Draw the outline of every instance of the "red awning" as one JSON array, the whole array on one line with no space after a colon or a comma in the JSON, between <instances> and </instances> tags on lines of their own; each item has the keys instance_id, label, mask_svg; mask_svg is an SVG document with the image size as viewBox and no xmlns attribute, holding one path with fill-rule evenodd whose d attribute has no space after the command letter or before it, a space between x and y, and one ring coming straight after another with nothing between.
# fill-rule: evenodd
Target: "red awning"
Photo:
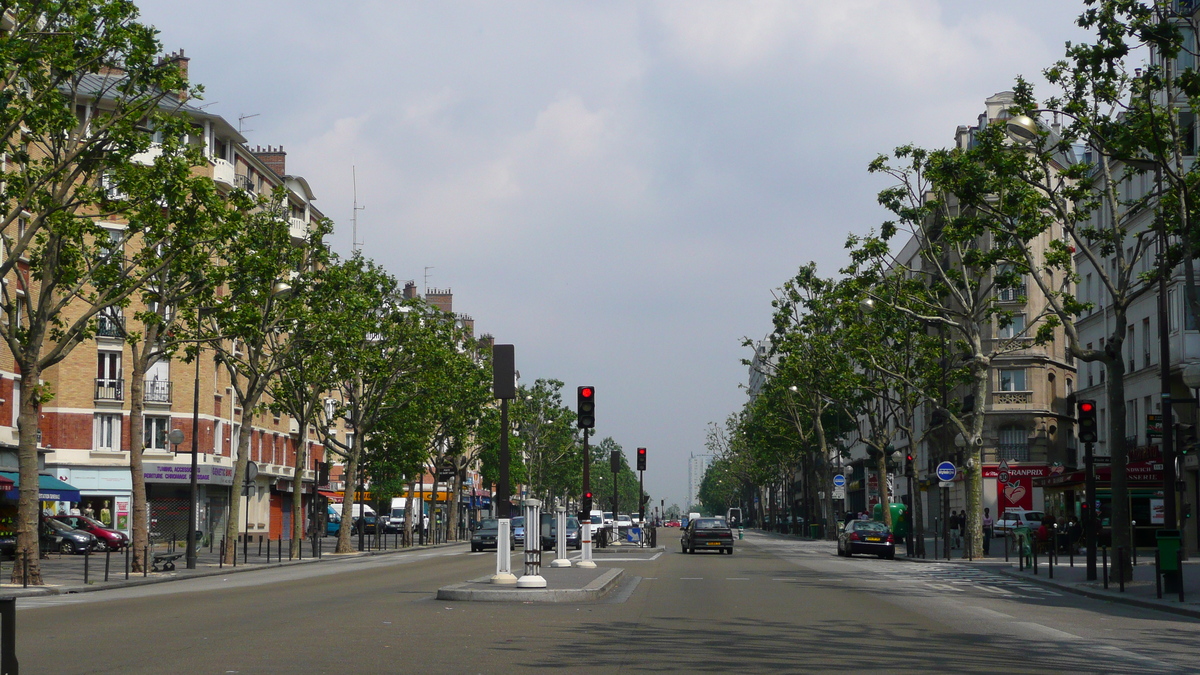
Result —
<instances>
[{"instance_id":1,"label":"red awning","mask_svg":"<svg viewBox=\"0 0 1200 675\"><path fill-rule=\"evenodd\" d=\"M15 485L14 481L5 477L0 476L0 491L8 491L14 489Z\"/></svg>"},{"instance_id":2,"label":"red awning","mask_svg":"<svg viewBox=\"0 0 1200 675\"><path fill-rule=\"evenodd\" d=\"M343 500L343 496L341 493L337 493L328 491L318 490L318 493L328 498L332 502L337 503L341 503Z\"/></svg>"}]
</instances>

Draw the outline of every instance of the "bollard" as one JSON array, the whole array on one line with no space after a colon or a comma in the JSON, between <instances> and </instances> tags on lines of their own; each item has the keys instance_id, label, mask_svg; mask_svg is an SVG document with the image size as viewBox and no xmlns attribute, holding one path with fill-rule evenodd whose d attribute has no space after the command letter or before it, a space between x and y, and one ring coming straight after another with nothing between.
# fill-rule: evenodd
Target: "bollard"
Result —
<instances>
[{"instance_id":1,"label":"bollard","mask_svg":"<svg viewBox=\"0 0 1200 675\"><path fill-rule=\"evenodd\" d=\"M1025 566L1026 558L1022 551L1018 551L1019 571L1025 571Z\"/></svg>"},{"instance_id":2,"label":"bollard","mask_svg":"<svg viewBox=\"0 0 1200 675\"><path fill-rule=\"evenodd\" d=\"M293 557L291 546L291 539L289 538L288 542L289 562L292 561ZM280 552L279 561L282 562L282 552Z\"/></svg>"},{"instance_id":3,"label":"bollard","mask_svg":"<svg viewBox=\"0 0 1200 675\"><path fill-rule=\"evenodd\" d=\"M19 668L16 652L16 597L8 597L0 598L0 672L4 675L17 675Z\"/></svg>"},{"instance_id":4,"label":"bollard","mask_svg":"<svg viewBox=\"0 0 1200 675\"><path fill-rule=\"evenodd\" d=\"M262 557L263 535L260 534L258 537L258 551L257 556L261 558ZM270 542L268 539L268 546L269 548Z\"/></svg>"},{"instance_id":5,"label":"bollard","mask_svg":"<svg viewBox=\"0 0 1200 675\"><path fill-rule=\"evenodd\" d=\"M85 548L84 557L84 584L87 585L89 584L89 573L90 551L90 547Z\"/></svg>"},{"instance_id":6,"label":"bollard","mask_svg":"<svg viewBox=\"0 0 1200 675\"><path fill-rule=\"evenodd\" d=\"M1004 537L1005 547L1005 561L1009 563L1009 537L1007 531Z\"/></svg>"},{"instance_id":7,"label":"bollard","mask_svg":"<svg viewBox=\"0 0 1200 675\"><path fill-rule=\"evenodd\" d=\"M1107 590L1109 585L1108 562L1107 547L1102 547L1103 561L1103 588Z\"/></svg>"},{"instance_id":8,"label":"bollard","mask_svg":"<svg viewBox=\"0 0 1200 675\"><path fill-rule=\"evenodd\" d=\"M1162 599L1162 581L1160 559L1160 553L1156 548L1155 553L1155 569L1156 591L1156 595L1157 599Z\"/></svg>"},{"instance_id":9,"label":"bollard","mask_svg":"<svg viewBox=\"0 0 1200 675\"><path fill-rule=\"evenodd\" d=\"M1068 542L1069 559L1070 567L1073 568L1074 566L1074 559L1073 561L1075 546L1074 542Z\"/></svg>"},{"instance_id":10,"label":"bollard","mask_svg":"<svg viewBox=\"0 0 1200 675\"><path fill-rule=\"evenodd\" d=\"M219 548L219 569L223 569L223 560L225 556L226 542L224 538L221 541Z\"/></svg>"},{"instance_id":11,"label":"bollard","mask_svg":"<svg viewBox=\"0 0 1200 675\"><path fill-rule=\"evenodd\" d=\"M1116 556L1115 560L1118 570L1120 564L1123 559L1123 555L1124 551L1123 547L1116 547ZM1118 573L1119 591L1123 593L1124 591L1125 580L1122 571L1118 571Z\"/></svg>"},{"instance_id":12,"label":"bollard","mask_svg":"<svg viewBox=\"0 0 1200 675\"><path fill-rule=\"evenodd\" d=\"M150 561L148 553L150 547L146 546L148 547L144 547L143 568L143 577L148 577L148 571L150 566L149 561Z\"/></svg>"},{"instance_id":13,"label":"bollard","mask_svg":"<svg viewBox=\"0 0 1200 675\"><path fill-rule=\"evenodd\" d=\"M1053 545L1047 559L1048 567L1048 577L1053 580L1054 576L1055 553Z\"/></svg>"},{"instance_id":14,"label":"bollard","mask_svg":"<svg viewBox=\"0 0 1200 675\"><path fill-rule=\"evenodd\" d=\"M1178 591L1179 602L1183 604L1185 597L1184 593L1183 566L1183 551L1182 546L1176 551L1177 561L1177 567L1179 576Z\"/></svg>"},{"instance_id":15,"label":"bollard","mask_svg":"<svg viewBox=\"0 0 1200 675\"><path fill-rule=\"evenodd\" d=\"M130 572L129 553L131 545L127 544L125 547L125 553L124 557L125 561L125 579L128 580Z\"/></svg>"},{"instance_id":16,"label":"bollard","mask_svg":"<svg viewBox=\"0 0 1200 675\"><path fill-rule=\"evenodd\" d=\"M107 582L109 581L110 562L110 557L111 549L106 549L105 562L105 566L104 581Z\"/></svg>"},{"instance_id":17,"label":"bollard","mask_svg":"<svg viewBox=\"0 0 1200 675\"><path fill-rule=\"evenodd\" d=\"M28 588L29 568L29 552L27 548L23 553L23 559L22 564L23 572L22 579L24 588Z\"/></svg>"},{"instance_id":18,"label":"bollard","mask_svg":"<svg viewBox=\"0 0 1200 675\"><path fill-rule=\"evenodd\" d=\"M1038 574L1038 559L1037 542L1033 541L1031 546L1032 556L1032 566L1033 574L1036 575Z\"/></svg>"}]
</instances>

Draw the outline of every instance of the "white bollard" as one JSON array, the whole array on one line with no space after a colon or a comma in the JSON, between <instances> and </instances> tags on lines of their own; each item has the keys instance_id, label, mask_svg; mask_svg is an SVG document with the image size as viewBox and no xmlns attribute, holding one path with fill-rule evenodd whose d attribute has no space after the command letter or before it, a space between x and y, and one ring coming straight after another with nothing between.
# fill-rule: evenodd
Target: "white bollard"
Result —
<instances>
[{"instance_id":1,"label":"white bollard","mask_svg":"<svg viewBox=\"0 0 1200 675\"><path fill-rule=\"evenodd\" d=\"M541 500L528 499L524 501L525 509L525 566L524 573L516 582L517 588L545 588L547 584L545 579L540 575L541 543L540 523L541 517Z\"/></svg>"},{"instance_id":2,"label":"white bollard","mask_svg":"<svg viewBox=\"0 0 1200 675\"><path fill-rule=\"evenodd\" d=\"M495 584L508 585L517 584L517 578L511 573L511 519L498 519L497 544L497 554L496 573L491 578L491 583Z\"/></svg>"},{"instance_id":3,"label":"white bollard","mask_svg":"<svg viewBox=\"0 0 1200 675\"><path fill-rule=\"evenodd\" d=\"M557 557L550 563L550 567L555 568L565 568L573 566L571 562L567 557L566 550L567 529L566 527L567 521L567 516L565 507L559 506L556 511L556 553Z\"/></svg>"},{"instance_id":4,"label":"white bollard","mask_svg":"<svg viewBox=\"0 0 1200 675\"><path fill-rule=\"evenodd\" d=\"M590 514L584 514L588 517L581 525L581 539L582 559L575 565L580 568L595 568L596 564L592 559L592 525L590 521Z\"/></svg>"}]
</instances>

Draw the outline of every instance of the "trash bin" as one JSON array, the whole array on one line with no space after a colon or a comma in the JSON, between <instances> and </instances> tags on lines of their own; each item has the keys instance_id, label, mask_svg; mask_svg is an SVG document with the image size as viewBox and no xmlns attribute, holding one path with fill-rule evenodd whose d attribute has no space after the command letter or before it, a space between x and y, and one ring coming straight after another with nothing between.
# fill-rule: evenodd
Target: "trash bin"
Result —
<instances>
[{"instance_id":1,"label":"trash bin","mask_svg":"<svg viewBox=\"0 0 1200 675\"><path fill-rule=\"evenodd\" d=\"M811 524L809 527L810 538L814 539L818 539L820 536L820 524Z\"/></svg>"},{"instance_id":2,"label":"trash bin","mask_svg":"<svg viewBox=\"0 0 1200 675\"><path fill-rule=\"evenodd\" d=\"M1159 554L1159 571L1164 572L1179 572L1178 555L1181 545L1181 534L1179 530L1167 529L1156 530L1156 537Z\"/></svg>"},{"instance_id":3,"label":"trash bin","mask_svg":"<svg viewBox=\"0 0 1200 675\"><path fill-rule=\"evenodd\" d=\"M1020 555L1027 556L1032 556L1032 540L1030 528L1024 526L1013 529L1013 534L1016 545Z\"/></svg>"}]
</instances>

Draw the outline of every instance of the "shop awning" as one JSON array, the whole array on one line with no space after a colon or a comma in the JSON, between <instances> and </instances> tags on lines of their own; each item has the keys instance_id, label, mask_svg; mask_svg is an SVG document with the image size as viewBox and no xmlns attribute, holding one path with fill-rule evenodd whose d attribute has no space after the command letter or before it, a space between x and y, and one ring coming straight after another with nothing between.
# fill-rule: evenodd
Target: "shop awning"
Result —
<instances>
[{"instance_id":1,"label":"shop awning","mask_svg":"<svg viewBox=\"0 0 1200 675\"><path fill-rule=\"evenodd\" d=\"M334 503L341 503L343 500L343 494L335 492L322 490L318 490L319 494L327 498Z\"/></svg>"},{"instance_id":2,"label":"shop awning","mask_svg":"<svg viewBox=\"0 0 1200 675\"><path fill-rule=\"evenodd\" d=\"M39 491L38 500L43 501L55 501L76 502L80 501L80 491L72 486L51 476L39 475ZM14 488L19 488L19 472L0 472L0 478L11 482ZM7 499L17 500L18 489L13 489L4 494Z\"/></svg>"}]
</instances>

